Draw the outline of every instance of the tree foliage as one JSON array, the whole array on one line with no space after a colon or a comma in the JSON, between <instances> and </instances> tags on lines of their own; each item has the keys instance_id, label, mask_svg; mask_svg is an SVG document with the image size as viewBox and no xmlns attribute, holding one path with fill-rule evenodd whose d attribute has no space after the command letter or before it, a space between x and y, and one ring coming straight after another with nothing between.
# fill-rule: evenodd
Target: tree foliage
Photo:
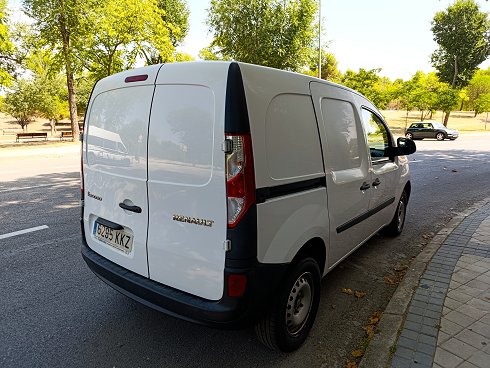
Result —
<instances>
[{"instance_id":1,"label":"tree foliage","mask_svg":"<svg viewBox=\"0 0 490 368\"><path fill-rule=\"evenodd\" d=\"M490 22L486 13L480 11L478 5L472 0L457 0L454 4L448 7L446 11L437 12L433 19L431 29L434 35L434 40L438 43L438 48L432 55L432 65L437 69L440 79L445 82L450 84L453 88L458 88L466 86L470 81L477 68L490 54Z\"/></svg>"},{"instance_id":2,"label":"tree foliage","mask_svg":"<svg viewBox=\"0 0 490 368\"><path fill-rule=\"evenodd\" d=\"M335 82L340 82L342 77L341 73L338 69L338 62L334 55L322 49L321 60L321 79L327 80ZM304 73L313 76L318 77L318 48L311 50L309 60L309 69Z\"/></svg>"},{"instance_id":3,"label":"tree foliage","mask_svg":"<svg viewBox=\"0 0 490 368\"><path fill-rule=\"evenodd\" d=\"M189 18L190 12L187 4L185 0L157 0L157 7L162 10L162 19L169 29L170 37L172 45L175 47L182 43L188 32L189 28Z\"/></svg>"},{"instance_id":4,"label":"tree foliage","mask_svg":"<svg viewBox=\"0 0 490 368\"><path fill-rule=\"evenodd\" d=\"M317 0L212 0L208 12L207 22L210 30L214 35L212 46L218 47L218 52L224 56L240 61L289 70L299 70L307 64L316 34L314 22L317 9Z\"/></svg>"},{"instance_id":5,"label":"tree foliage","mask_svg":"<svg viewBox=\"0 0 490 368\"><path fill-rule=\"evenodd\" d=\"M483 93L474 101L474 105L475 115L485 112L490 112L490 93Z\"/></svg>"},{"instance_id":6,"label":"tree foliage","mask_svg":"<svg viewBox=\"0 0 490 368\"><path fill-rule=\"evenodd\" d=\"M32 120L36 113L36 105L38 101L38 91L33 81L22 79L15 82L14 91L6 94L3 104L2 110L14 117L23 130L26 130L27 126Z\"/></svg>"},{"instance_id":7,"label":"tree foliage","mask_svg":"<svg viewBox=\"0 0 490 368\"><path fill-rule=\"evenodd\" d=\"M13 78L12 74L14 67L13 60L14 46L11 40L10 32L8 24L8 16L6 4L6 0L0 0L0 87L4 86L8 86L12 84Z\"/></svg>"},{"instance_id":8,"label":"tree foliage","mask_svg":"<svg viewBox=\"0 0 490 368\"><path fill-rule=\"evenodd\" d=\"M91 31L84 46L83 56L85 60L87 69L98 79L102 78L129 68L133 67L139 54L145 54L148 61L148 55L153 54L155 58L168 59L172 53L174 48L171 43L169 30L163 20L164 12L157 5L156 0L142 0L138 1L128 0L106 0L98 5L92 13L89 26Z\"/></svg>"},{"instance_id":9,"label":"tree foliage","mask_svg":"<svg viewBox=\"0 0 490 368\"><path fill-rule=\"evenodd\" d=\"M388 78L384 78L379 76L381 69L377 68L369 70L361 68L356 72L348 69L341 79L342 84L361 93L374 103L377 106L382 109L386 107L389 102L395 97L395 91L392 87L392 83Z\"/></svg>"},{"instance_id":10,"label":"tree foliage","mask_svg":"<svg viewBox=\"0 0 490 368\"><path fill-rule=\"evenodd\" d=\"M478 70L474 75L469 84L467 88L467 93L469 101L470 106L471 106L475 109L475 113L477 114L475 106L475 103L482 94L486 94L490 93L490 67L486 70Z\"/></svg>"}]
</instances>

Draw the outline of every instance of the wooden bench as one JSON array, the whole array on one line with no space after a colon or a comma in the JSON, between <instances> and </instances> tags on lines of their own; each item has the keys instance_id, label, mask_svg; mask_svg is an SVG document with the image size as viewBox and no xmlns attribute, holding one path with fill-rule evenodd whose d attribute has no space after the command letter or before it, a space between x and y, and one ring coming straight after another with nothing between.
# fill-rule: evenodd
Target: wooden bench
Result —
<instances>
[{"instance_id":1,"label":"wooden bench","mask_svg":"<svg viewBox=\"0 0 490 368\"><path fill-rule=\"evenodd\" d=\"M45 138L43 139L47 141L47 133L45 132L33 132L31 133L17 133L16 136L16 142L19 142L20 139L30 139Z\"/></svg>"},{"instance_id":2,"label":"wooden bench","mask_svg":"<svg viewBox=\"0 0 490 368\"><path fill-rule=\"evenodd\" d=\"M72 131L65 131L61 132L60 140L63 140L65 138L73 138L73 134Z\"/></svg>"}]
</instances>

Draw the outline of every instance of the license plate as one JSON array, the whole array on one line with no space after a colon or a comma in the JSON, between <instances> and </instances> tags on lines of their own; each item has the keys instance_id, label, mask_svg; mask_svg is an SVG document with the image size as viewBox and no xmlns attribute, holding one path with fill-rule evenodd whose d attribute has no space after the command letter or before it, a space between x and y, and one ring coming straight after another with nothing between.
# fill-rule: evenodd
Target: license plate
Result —
<instances>
[{"instance_id":1,"label":"license plate","mask_svg":"<svg viewBox=\"0 0 490 368\"><path fill-rule=\"evenodd\" d=\"M133 235L129 234L123 229L119 230L113 229L100 223L95 222L93 233L95 238L123 252L127 254L131 253L132 249L133 241Z\"/></svg>"}]
</instances>

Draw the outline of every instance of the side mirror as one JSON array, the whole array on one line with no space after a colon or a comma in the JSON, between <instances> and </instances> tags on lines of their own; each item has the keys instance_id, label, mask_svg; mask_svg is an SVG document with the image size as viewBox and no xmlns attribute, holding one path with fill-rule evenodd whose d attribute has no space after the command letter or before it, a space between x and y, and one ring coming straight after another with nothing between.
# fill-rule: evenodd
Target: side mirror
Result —
<instances>
[{"instance_id":1,"label":"side mirror","mask_svg":"<svg viewBox=\"0 0 490 368\"><path fill-rule=\"evenodd\" d=\"M397 139L397 147L391 147L387 148L385 153L387 157L399 156L412 154L416 152L416 146L413 140L402 137L401 137Z\"/></svg>"}]
</instances>

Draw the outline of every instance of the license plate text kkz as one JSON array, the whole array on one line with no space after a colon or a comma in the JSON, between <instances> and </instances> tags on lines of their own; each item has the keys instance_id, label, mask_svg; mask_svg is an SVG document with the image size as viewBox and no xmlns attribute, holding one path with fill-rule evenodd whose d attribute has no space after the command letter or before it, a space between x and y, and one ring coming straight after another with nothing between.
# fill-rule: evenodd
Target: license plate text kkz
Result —
<instances>
[{"instance_id":1,"label":"license plate text kkz","mask_svg":"<svg viewBox=\"0 0 490 368\"><path fill-rule=\"evenodd\" d=\"M120 247L130 251L129 243L132 237L125 234L120 231L115 230L98 223L97 226L97 237L106 239L108 241L119 246Z\"/></svg>"}]
</instances>

